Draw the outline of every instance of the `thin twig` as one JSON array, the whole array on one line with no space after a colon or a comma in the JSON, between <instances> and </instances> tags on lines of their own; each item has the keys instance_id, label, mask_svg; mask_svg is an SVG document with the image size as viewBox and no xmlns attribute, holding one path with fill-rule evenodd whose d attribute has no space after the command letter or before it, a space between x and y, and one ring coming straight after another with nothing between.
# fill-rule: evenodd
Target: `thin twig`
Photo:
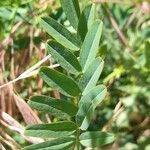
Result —
<instances>
[{"instance_id":1,"label":"thin twig","mask_svg":"<svg viewBox=\"0 0 150 150\"><path fill-rule=\"evenodd\" d=\"M8 145L12 150L16 150L16 147L11 143L5 139L1 136L0 137L0 141L1 141Z\"/></svg>"},{"instance_id":2,"label":"thin twig","mask_svg":"<svg viewBox=\"0 0 150 150\"><path fill-rule=\"evenodd\" d=\"M4 146L0 143L0 149L2 150L6 150Z\"/></svg>"},{"instance_id":3,"label":"thin twig","mask_svg":"<svg viewBox=\"0 0 150 150\"><path fill-rule=\"evenodd\" d=\"M107 4L103 5L103 8L106 13L107 17L108 17L110 22L112 26L116 32L119 38L123 45L129 49L130 52L131 49L129 45L128 41L123 33L120 29L116 21L110 12L107 5L105 5Z\"/></svg>"},{"instance_id":4,"label":"thin twig","mask_svg":"<svg viewBox=\"0 0 150 150\"><path fill-rule=\"evenodd\" d=\"M102 131L108 131L111 127L112 124L116 119L119 115L120 113L124 111L124 109L122 105L122 103L123 102L119 101L116 106L113 112L112 116L107 123L103 128Z\"/></svg>"},{"instance_id":5,"label":"thin twig","mask_svg":"<svg viewBox=\"0 0 150 150\"><path fill-rule=\"evenodd\" d=\"M48 60L51 56L50 54L44 58L36 64L21 74L20 76L13 80L8 82L8 83L1 85L0 88L6 87L7 86L11 84L16 82L16 81L30 77L34 75L38 74L39 70L40 69L35 69L37 68L43 63ZM59 66L59 64L56 64L49 66L49 68L54 68Z\"/></svg>"},{"instance_id":6,"label":"thin twig","mask_svg":"<svg viewBox=\"0 0 150 150\"><path fill-rule=\"evenodd\" d=\"M126 31L127 30L129 26L133 21L137 15L137 14L139 10L137 8L131 15L127 21L126 25L125 26Z\"/></svg>"},{"instance_id":7,"label":"thin twig","mask_svg":"<svg viewBox=\"0 0 150 150\"><path fill-rule=\"evenodd\" d=\"M48 60L51 56L50 53L49 55L45 57L40 61L31 67L19 76L20 77L25 76L29 73L30 73L37 68L43 63Z\"/></svg>"},{"instance_id":8,"label":"thin twig","mask_svg":"<svg viewBox=\"0 0 150 150\"><path fill-rule=\"evenodd\" d=\"M21 149L21 147L18 143L17 144L15 140L6 133L4 132L3 128L0 128L1 134L2 137L10 143L11 143L11 146L12 144L15 148L20 149Z\"/></svg>"}]
</instances>

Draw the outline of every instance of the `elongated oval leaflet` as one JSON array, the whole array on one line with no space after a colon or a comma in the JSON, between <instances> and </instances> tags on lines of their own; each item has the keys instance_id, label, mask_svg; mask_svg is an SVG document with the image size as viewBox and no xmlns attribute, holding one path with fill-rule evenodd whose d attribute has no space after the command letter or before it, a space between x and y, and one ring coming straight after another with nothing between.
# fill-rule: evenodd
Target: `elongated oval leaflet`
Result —
<instances>
[{"instance_id":1,"label":"elongated oval leaflet","mask_svg":"<svg viewBox=\"0 0 150 150\"><path fill-rule=\"evenodd\" d=\"M94 104L98 105L99 103L99 101L103 100L103 99L105 96L107 91L106 86L102 85L97 85L97 86L91 89L87 94L82 96L79 103L79 106L83 104L84 103L88 102L92 102Z\"/></svg>"},{"instance_id":2,"label":"elongated oval leaflet","mask_svg":"<svg viewBox=\"0 0 150 150\"><path fill-rule=\"evenodd\" d=\"M95 147L99 148L103 146L111 143L114 142L115 138L113 134L104 132L95 131L93 132L86 132L81 134L80 137L80 143L84 146L86 147L97 148Z\"/></svg>"},{"instance_id":3,"label":"elongated oval leaflet","mask_svg":"<svg viewBox=\"0 0 150 150\"><path fill-rule=\"evenodd\" d=\"M99 103L101 103L105 96L107 91L105 86L103 85L99 85L90 90L88 94L84 95L83 96L80 101L79 103L79 107L78 111L76 115L76 122L80 125L80 129L82 130L86 130L88 127L92 118L95 108L97 107Z\"/></svg>"},{"instance_id":4,"label":"elongated oval leaflet","mask_svg":"<svg viewBox=\"0 0 150 150\"><path fill-rule=\"evenodd\" d=\"M78 86L72 79L61 73L55 70L51 69L50 69L47 67L41 67L39 73L43 80L50 86L55 90L57 90L61 93L67 96L78 96L80 94L80 90Z\"/></svg>"},{"instance_id":5,"label":"elongated oval leaflet","mask_svg":"<svg viewBox=\"0 0 150 150\"><path fill-rule=\"evenodd\" d=\"M67 49L57 42L55 41L50 41L47 43L47 47L48 51L52 56L60 65L61 66L65 69L67 70L67 72L74 74L79 74L80 71L81 73L81 69L82 70L80 65L77 59L73 53L72 53Z\"/></svg>"},{"instance_id":6,"label":"elongated oval leaflet","mask_svg":"<svg viewBox=\"0 0 150 150\"><path fill-rule=\"evenodd\" d=\"M42 111L46 113L49 113L54 116L60 118L68 118L69 116L72 117L76 115L78 109L77 108L77 107L72 104L71 103L64 100L58 100L48 96L44 96L42 95L40 96L32 96L29 101L30 102L28 102L31 107L40 111Z\"/></svg>"},{"instance_id":7,"label":"elongated oval leaflet","mask_svg":"<svg viewBox=\"0 0 150 150\"><path fill-rule=\"evenodd\" d=\"M103 68L104 62L99 56L98 58L97 58L91 63L87 69L83 74L83 75L79 81L79 86L82 91L82 95L84 95L89 92L92 88L94 88L99 78Z\"/></svg>"},{"instance_id":8,"label":"elongated oval leaflet","mask_svg":"<svg viewBox=\"0 0 150 150\"><path fill-rule=\"evenodd\" d=\"M44 30L53 37L56 41L60 43L64 46L68 48L73 51L78 51L80 47L80 42L76 37L76 36L69 32L65 27L58 23L53 19L49 17L43 17L40 19L40 23Z\"/></svg>"},{"instance_id":9,"label":"elongated oval leaflet","mask_svg":"<svg viewBox=\"0 0 150 150\"><path fill-rule=\"evenodd\" d=\"M75 142L75 138L71 137L62 137L64 138L53 139L55 140L48 141L38 144L34 144L30 146L28 146L22 149L25 150L66 150L73 146Z\"/></svg>"},{"instance_id":10,"label":"elongated oval leaflet","mask_svg":"<svg viewBox=\"0 0 150 150\"><path fill-rule=\"evenodd\" d=\"M61 4L62 7L69 21L72 26L73 27L75 28L73 29L77 29L80 15L80 11L79 4L78 0L60 0Z\"/></svg>"},{"instance_id":11,"label":"elongated oval leaflet","mask_svg":"<svg viewBox=\"0 0 150 150\"><path fill-rule=\"evenodd\" d=\"M55 138L64 137L72 135L76 131L77 127L75 123L67 121L63 121L61 122L46 124L41 124L28 126L25 131L25 135L36 137L47 138Z\"/></svg>"},{"instance_id":12,"label":"elongated oval leaflet","mask_svg":"<svg viewBox=\"0 0 150 150\"><path fill-rule=\"evenodd\" d=\"M85 8L82 13L79 20L78 29L78 34L81 38L83 42L84 40L84 39L89 29L94 22L95 16L95 4L91 4L86 7Z\"/></svg>"},{"instance_id":13,"label":"elongated oval leaflet","mask_svg":"<svg viewBox=\"0 0 150 150\"><path fill-rule=\"evenodd\" d=\"M87 34L81 47L80 55L79 57L79 61L83 70L83 72L88 68L91 63L95 58L98 50L99 44L100 39L102 30L103 23L99 20L96 20L91 26Z\"/></svg>"}]
</instances>

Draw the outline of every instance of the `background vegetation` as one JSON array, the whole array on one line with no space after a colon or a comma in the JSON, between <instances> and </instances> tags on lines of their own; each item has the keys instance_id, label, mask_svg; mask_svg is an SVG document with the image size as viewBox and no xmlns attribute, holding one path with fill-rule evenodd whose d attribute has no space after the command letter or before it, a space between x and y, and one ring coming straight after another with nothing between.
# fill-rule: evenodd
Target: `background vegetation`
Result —
<instances>
[{"instance_id":1,"label":"background vegetation","mask_svg":"<svg viewBox=\"0 0 150 150\"><path fill-rule=\"evenodd\" d=\"M100 18L104 22L104 26L101 39L98 56L101 56L105 62L104 68L99 83L102 83L106 85L108 89L108 93L103 104L96 111L90 126L90 130L100 130L113 132L116 136L116 140L114 144L107 147L108 149L135 150L150 149L150 74L150 0L136 0L130 1L126 0L122 1L116 0L112 1L102 0L93 0L96 4L96 10L97 18ZM22 75L22 73L46 57L47 53L44 42L50 37L40 28L38 21L39 17L48 15L65 25L68 30L74 32L60 6L59 0L13 0L7 0L0 2L0 86L19 77L20 80L1 88L0 93L0 149L18 149L32 143L38 143L42 141L42 139L28 137L23 135L24 128L27 124L40 123L41 121L48 122L56 121L54 117L37 112L31 109L26 102L31 95L40 94L50 95L56 98L60 97L59 93L48 87L37 74L39 66L30 70ZM80 3L82 10L90 1L88 0L82 0ZM44 61L44 65L53 65L54 62L51 58ZM60 71L63 71L56 64L55 67Z\"/></svg>"}]
</instances>

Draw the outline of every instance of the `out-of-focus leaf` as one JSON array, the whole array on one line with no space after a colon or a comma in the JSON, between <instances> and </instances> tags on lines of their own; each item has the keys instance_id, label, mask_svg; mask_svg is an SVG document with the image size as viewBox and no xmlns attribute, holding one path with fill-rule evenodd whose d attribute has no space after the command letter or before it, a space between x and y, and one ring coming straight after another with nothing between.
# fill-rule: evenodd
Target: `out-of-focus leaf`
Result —
<instances>
[{"instance_id":1,"label":"out-of-focus leaf","mask_svg":"<svg viewBox=\"0 0 150 150\"><path fill-rule=\"evenodd\" d=\"M100 39L102 30L103 23L99 20L98 20L94 22L91 26L84 40L83 44L81 48L80 56L79 57L79 61L84 72L87 68L88 68L91 63L95 58L97 53Z\"/></svg>"},{"instance_id":2,"label":"out-of-focus leaf","mask_svg":"<svg viewBox=\"0 0 150 150\"><path fill-rule=\"evenodd\" d=\"M78 86L72 79L61 73L55 70L51 69L50 69L47 67L41 67L40 72L39 72L41 77L42 77L45 82L55 90L57 90L61 93L67 96L78 96L80 94L80 90Z\"/></svg>"},{"instance_id":3,"label":"out-of-focus leaf","mask_svg":"<svg viewBox=\"0 0 150 150\"><path fill-rule=\"evenodd\" d=\"M62 7L71 25L76 29L77 29L80 15L80 11L79 4L78 0L60 0L61 4Z\"/></svg>"},{"instance_id":4,"label":"out-of-focus leaf","mask_svg":"<svg viewBox=\"0 0 150 150\"><path fill-rule=\"evenodd\" d=\"M64 138L60 138L45 142L39 144L35 144L30 146L28 146L22 149L25 150L66 150L73 146L75 142L75 138L71 137L62 137Z\"/></svg>"},{"instance_id":5,"label":"out-of-focus leaf","mask_svg":"<svg viewBox=\"0 0 150 150\"><path fill-rule=\"evenodd\" d=\"M114 135L110 133L95 131L93 132L86 132L81 134L80 137L80 142L83 146L88 147L94 148L97 147L99 148L105 145L112 143L115 139Z\"/></svg>"},{"instance_id":6,"label":"out-of-focus leaf","mask_svg":"<svg viewBox=\"0 0 150 150\"><path fill-rule=\"evenodd\" d=\"M13 47L18 50L23 49L25 49L29 47L30 41L30 37L24 37L20 38L15 41L14 40L14 44Z\"/></svg>"},{"instance_id":7,"label":"out-of-focus leaf","mask_svg":"<svg viewBox=\"0 0 150 150\"><path fill-rule=\"evenodd\" d=\"M67 49L57 42L53 41L49 41L47 44L47 47L48 51L57 62L65 69L70 73L76 74L80 74L78 73L81 72L81 67L77 59L73 53L72 53Z\"/></svg>"},{"instance_id":8,"label":"out-of-focus leaf","mask_svg":"<svg viewBox=\"0 0 150 150\"><path fill-rule=\"evenodd\" d=\"M29 105L33 108L46 113L50 113L50 114L55 116L58 117L64 118L65 116L69 116L74 117L77 112L77 107L70 103L66 101L62 100L58 100L51 97L45 96L32 96L29 101Z\"/></svg>"},{"instance_id":9,"label":"out-of-focus leaf","mask_svg":"<svg viewBox=\"0 0 150 150\"><path fill-rule=\"evenodd\" d=\"M31 143L36 144L43 142L43 139L35 137L26 136L23 134L24 130L24 128L18 121L13 118L8 114L4 112L1 112L0 110L0 120L1 122L1 118L5 123L6 127L9 128L14 131L18 133L26 140Z\"/></svg>"},{"instance_id":10,"label":"out-of-focus leaf","mask_svg":"<svg viewBox=\"0 0 150 150\"><path fill-rule=\"evenodd\" d=\"M30 108L28 104L20 97L14 94L15 95L13 95L17 106L19 110L22 115L22 117L23 117L25 122L28 124L37 124L41 122L41 121L34 111Z\"/></svg>"},{"instance_id":11,"label":"out-of-focus leaf","mask_svg":"<svg viewBox=\"0 0 150 150\"><path fill-rule=\"evenodd\" d=\"M0 9L0 18L7 20L9 20L12 12L13 11L8 8L2 7Z\"/></svg>"},{"instance_id":12,"label":"out-of-focus leaf","mask_svg":"<svg viewBox=\"0 0 150 150\"><path fill-rule=\"evenodd\" d=\"M81 130L86 130L88 127L92 118L94 111L98 104L101 103L105 96L107 91L105 86L101 85L99 85L89 91L89 93L83 96L80 101L79 104L79 109L76 115L76 120L77 122L80 126Z\"/></svg>"},{"instance_id":13,"label":"out-of-focus leaf","mask_svg":"<svg viewBox=\"0 0 150 150\"><path fill-rule=\"evenodd\" d=\"M84 95L90 91L96 84L102 71L104 63L102 59L99 57L94 60L83 74L83 75L80 80L79 83L80 88L82 91L82 95Z\"/></svg>"},{"instance_id":14,"label":"out-of-focus leaf","mask_svg":"<svg viewBox=\"0 0 150 150\"><path fill-rule=\"evenodd\" d=\"M56 138L69 136L75 132L77 128L76 124L75 124L72 122L63 121L63 122L52 123L48 124L41 124L30 126L27 127L25 131L25 135L34 136L34 137L49 138Z\"/></svg>"},{"instance_id":15,"label":"out-of-focus leaf","mask_svg":"<svg viewBox=\"0 0 150 150\"><path fill-rule=\"evenodd\" d=\"M40 23L44 30L49 34L58 42L64 46L70 49L70 50L77 51L79 50L80 44L80 43L76 36L70 33L65 27L58 23L53 19L49 17L42 17L40 21Z\"/></svg>"},{"instance_id":16,"label":"out-of-focus leaf","mask_svg":"<svg viewBox=\"0 0 150 150\"><path fill-rule=\"evenodd\" d=\"M79 20L78 29L78 36L79 34L82 40L83 42L84 40L84 39L86 35L86 34L91 26L94 22L95 14L95 4L90 4L92 5L88 5L87 8L86 6L82 13Z\"/></svg>"}]
</instances>

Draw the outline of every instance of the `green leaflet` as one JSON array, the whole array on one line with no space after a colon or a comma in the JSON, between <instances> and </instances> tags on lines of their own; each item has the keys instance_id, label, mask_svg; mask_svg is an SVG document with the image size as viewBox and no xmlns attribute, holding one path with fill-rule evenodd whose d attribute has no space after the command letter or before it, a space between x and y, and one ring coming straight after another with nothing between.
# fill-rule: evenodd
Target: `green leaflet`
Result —
<instances>
[{"instance_id":1,"label":"green leaflet","mask_svg":"<svg viewBox=\"0 0 150 150\"><path fill-rule=\"evenodd\" d=\"M91 63L95 58L97 53L100 39L102 30L102 27L103 23L99 20L98 20L94 22L91 26L84 40L83 44L81 48L80 56L79 57L79 61L84 72L87 68L88 68Z\"/></svg>"},{"instance_id":2,"label":"green leaflet","mask_svg":"<svg viewBox=\"0 0 150 150\"><path fill-rule=\"evenodd\" d=\"M82 130L86 130L88 127L92 118L95 108L97 107L99 103L101 103L105 96L107 91L105 86L101 85L99 85L90 90L88 94L84 95L83 96L80 101L79 104L79 109L76 115L76 122L80 125L80 129Z\"/></svg>"},{"instance_id":3,"label":"green leaflet","mask_svg":"<svg viewBox=\"0 0 150 150\"><path fill-rule=\"evenodd\" d=\"M58 23L53 19L49 17L42 17L40 21L40 23L44 30L49 34L58 42L64 46L70 49L70 50L77 51L79 50L80 44L79 40L77 39L75 35L71 34L65 27Z\"/></svg>"},{"instance_id":4,"label":"green leaflet","mask_svg":"<svg viewBox=\"0 0 150 150\"><path fill-rule=\"evenodd\" d=\"M97 58L92 62L84 73L79 82L79 86L82 91L82 95L84 95L90 91L93 87L95 87L96 84L102 71L104 63L102 59L99 57Z\"/></svg>"},{"instance_id":5,"label":"green leaflet","mask_svg":"<svg viewBox=\"0 0 150 150\"><path fill-rule=\"evenodd\" d=\"M86 6L82 13L79 20L78 29L78 34L81 38L82 41L84 41L84 39L86 35L86 34L93 23L95 18L95 4L90 4L92 5L88 5L87 8Z\"/></svg>"},{"instance_id":6,"label":"green leaflet","mask_svg":"<svg viewBox=\"0 0 150 150\"><path fill-rule=\"evenodd\" d=\"M51 97L46 96L42 96L43 95L39 96L32 96L29 101L30 102L28 102L31 107L40 111L42 111L46 113L50 113L52 115L56 117L63 118L70 117L68 116L72 117L76 115L77 111L77 107L70 103L66 101L62 100L58 100Z\"/></svg>"},{"instance_id":7,"label":"green leaflet","mask_svg":"<svg viewBox=\"0 0 150 150\"><path fill-rule=\"evenodd\" d=\"M94 147L99 147L99 148L107 144L108 144L112 143L115 139L114 135L110 133L95 131L93 132L86 132L81 134L80 137L80 142L83 146L87 147L96 148Z\"/></svg>"},{"instance_id":8,"label":"green leaflet","mask_svg":"<svg viewBox=\"0 0 150 150\"><path fill-rule=\"evenodd\" d=\"M71 25L76 29L77 29L80 15L80 11L79 4L78 0L60 0L61 4L62 7Z\"/></svg>"},{"instance_id":9,"label":"green leaflet","mask_svg":"<svg viewBox=\"0 0 150 150\"><path fill-rule=\"evenodd\" d=\"M47 44L47 47L48 51L57 62L65 69L70 73L75 74L79 74L80 71L81 73L81 67L77 59L73 53L72 53L67 49L57 42L53 41L49 41Z\"/></svg>"},{"instance_id":10,"label":"green leaflet","mask_svg":"<svg viewBox=\"0 0 150 150\"><path fill-rule=\"evenodd\" d=\"M57 90L63 94L67 96L78 96L80 94L80 90L78 86L72 79L61 73L55 70L51 69L50 69L47 67L41 67L40 71L39 73L43 80L50 86L55 90Z\"/></svg>"},{"instance_id":11,"label":"green leaflet","mask_svg":"<svg viewBox=\"0 0 150 150\"><path fill-rule=\"evenodd\" d=\"M63 121L61 122L46 124L40 124L36 125L28 126L25 131L25 135L37 137L46 138L53 138L64 137L72 135L76 130L77 128L76 124L75 124L72 122Z\"/></svg>"},{"instance_id":12,"label":"green leaflet","mask_svg":"<svg viewBox=\"0 0 150 150\"><path fill-rule=\"evenodd\" d=\"M62 137L64 138L60 138L45 142L38 144L34 144L30 146L28 146L22 149L25 150L66 150L73 146L75 142L75 138L71 137Z\"/></svg>"}]
</instances>

